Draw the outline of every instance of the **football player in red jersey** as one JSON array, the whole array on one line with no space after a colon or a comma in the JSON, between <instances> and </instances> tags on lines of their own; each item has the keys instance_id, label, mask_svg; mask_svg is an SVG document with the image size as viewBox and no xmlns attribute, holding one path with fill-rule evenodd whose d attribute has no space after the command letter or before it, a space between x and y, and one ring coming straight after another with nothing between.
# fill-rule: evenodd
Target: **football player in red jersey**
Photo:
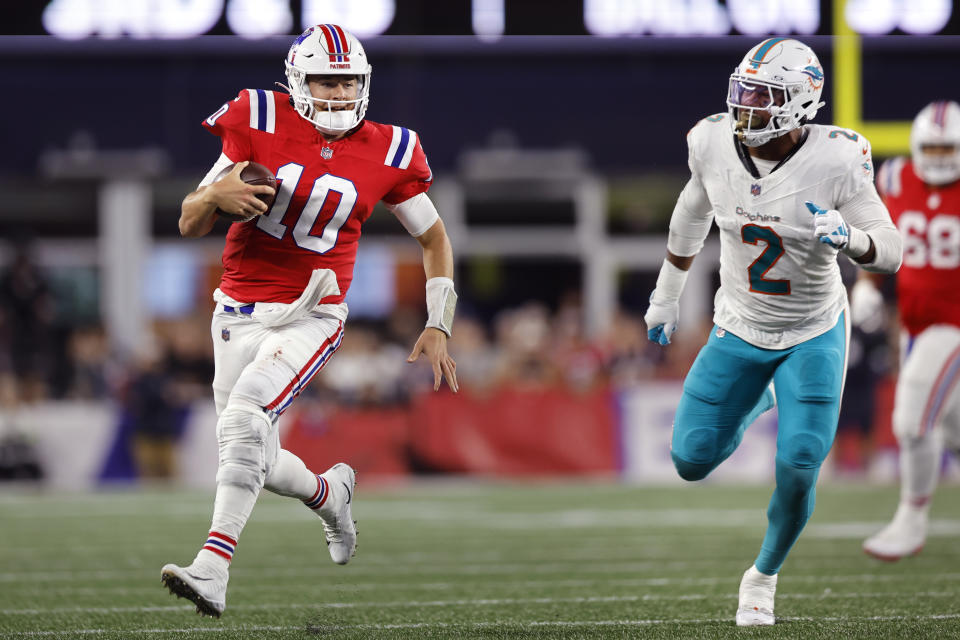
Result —
<instances>
[{"instance_id":1,"label":"football player in red jersey","mask_svg":"<svg viewBox=\"0 0 960 640\"><path fill-rule=\"evenodd\" d=\"M960 296L957 283L960 278L960 105L952 101L937 101L925 107L915 118L911 131L911 159L897 158L888 161L878 173L878 187L904 241L904 261L896 280L901 329L901 367L896 389L893 426L900 448L901 498L892 522L863 543L864 552L889 562L921 551L926 539L930 501L938 480L943 447L960 450ZM881 312L882 298L871 279L859 279L852 290L851 305L854 322L868 321Z\"/></svg>"},{"instance_id":2,"label":"football player in red jersey","mask_svg":"<svg viewBox=\"0 0 960 640\"><path fill-rule=\"evenodd\" d=\"M253 218L230 226L223 253L224 275L214 297L217 303L212 322L216 371L213 386L218 417L219 463L214 511L209 537L190 566L164 565L161 580L174 593L194 601L199 613L219 617L224 609L229 565L240 534L262 488L301 500L321 518L331 558L338 564L346 564L355 552L356 530L351 511L356 472L342 462L321 474L313 474L297 456L279 447L277 419L339 347L347 314L344 298L351 282L361 226L381 199L422 247L426 278L427 323L407 361L413 362L423 353L433 365L435 391L444 379L457 392L456 364L447 351L455 304L452 250L445 228L427 194L433 177L416 132L402 127L364 120L370 93L371 68L360 41L338 25L322 24L308 29L293 42L286 59L287 93L246 88L202 123L223 141L222 154L198 188L184 198L179 225L183 236L203 236L213 228L217 210ZM249 160L263 164L276 175L278 186L271 208L255 197L273 192L271 187L245 184L239 174ZM236 166L224 179L214 182L214 177L235 162Z\"/></svg>"}]
</instances>

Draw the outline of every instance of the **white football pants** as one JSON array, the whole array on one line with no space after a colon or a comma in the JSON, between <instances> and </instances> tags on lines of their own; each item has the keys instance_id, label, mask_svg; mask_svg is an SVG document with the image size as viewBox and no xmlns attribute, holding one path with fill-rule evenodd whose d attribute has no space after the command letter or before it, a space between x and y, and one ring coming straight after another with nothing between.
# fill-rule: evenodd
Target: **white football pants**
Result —
<instances>
[{"instance_id":1,"label":"white football pants","mask_svg":"<svg viewBox=\"0 0 960 640\"><path fill-rule=\"evenodd\" d=\"M225 311L222 304L218 304L213 316L211 327L214 346L215 372L213 387L218 417L217 430L219 458L213 528L237 539L246 522L262 487L282 495L306 499L316 490L316 479L299 458L280 448L277 419L326 363L340 345L343 335L343 322L327 316L311 315L278 327L265 327L251 317L238 311Z\"/></svg>"},{"instance_id":2,"label":"white football pants","mask_svg":"<svg viewBox=\"0 0 960 640\"><path fill-rule=\"evenodd\" d=\"M901 366L896 388L893 427L901 449L902 500L928 499L936 488L944 443L953 450L960 449L960 327L949 325L933 325L911 339L904 331L901 335Z\"/></svg>"}]
</instances>

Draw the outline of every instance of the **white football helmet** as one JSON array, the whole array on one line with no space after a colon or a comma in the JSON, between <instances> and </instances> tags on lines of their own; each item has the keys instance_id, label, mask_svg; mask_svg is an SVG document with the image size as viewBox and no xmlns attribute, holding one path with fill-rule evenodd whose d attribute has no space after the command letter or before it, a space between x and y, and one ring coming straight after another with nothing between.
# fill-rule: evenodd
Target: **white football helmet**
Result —
<instances>
[{"instance_id":1,"label":"white football helmet","mask_svg":"<svg viewBox=\"0 0 960 640\"><path fill-rule=\"evenodd\" d=\"M286 74L290 86L281 85L291 94L297 112L323 133L338 135L351 129L361 122L368 106L372 68L358 39L339 25L331 24L322 24L308 28L292 44L285 60ZM312 75L353 75L357 77L358 87L357 99L348 101L333 101L313 98L306 80ZM345 103L353 107L348 110L334 110L333 106L341 106Z\"/></svg>"},{"instance_id":2,"label":"white football helmet","mask_svg":"<svg viewBox=\"0 0 960 640\"><path fill-rule=\"evenodd\" d=\"M746 55L730 77L727 100L728 112L734 133L747 146L756 147L799 127L813 118L825 103L820 101L824 80L823 68L811 48L796 40L784 38L770 38L753 47ZM765 110L771 116L766 123L756 114Z\"/></svg>"},{"instance_id":3,"label":"white football helmet","mask_svg":"<svg viewBox=\"0 0 960 640\"><path fill-rule=\"evenodd\" d=\"M953 101L938 101L930 104L920 111L913 122L910 139L912 162L917 175L926 183L933 185L944 185L960 179L960 105ZM940 152L936 154L931 147L938 147Z\"/></svg>"}]
</instances>

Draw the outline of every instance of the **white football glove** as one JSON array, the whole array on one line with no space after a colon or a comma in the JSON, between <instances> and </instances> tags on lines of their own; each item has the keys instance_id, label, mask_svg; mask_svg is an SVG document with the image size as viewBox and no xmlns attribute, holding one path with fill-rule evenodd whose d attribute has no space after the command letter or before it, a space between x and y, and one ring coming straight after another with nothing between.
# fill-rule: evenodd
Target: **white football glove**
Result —
<instances>
[{"instance_id":1,"label":"white football glove","mask_svg":"<svg viewBox=\"0 0 960 640\"><path fill-rule=\"evenodd\" d=\"M823 243L854 258L864 255L870 247L870 240L866 233L849 225L836 209L826 210L809 201L805 201L805 205L814 216L814 237Z\"/></svg>"},{"instance_id":2,"label":"white football glove","mask_svg":"<svg viewBox=\"0 0 960 640\"><path fill-rule=\"evenodd\" d=\"M881 293L869 278L859 278L854 284L850 293L850 304L851 322L868 333L873 332L881 328L884 322L884 300Z\"/></svg>"},{"instance_id":3,"label":"white football glove","mask_svg":"<svg viewBox=\"0 0 960 640\"><path fill-rule=\"evenodd\" d=\"M687 276L688 272L677 267L665 259L659 273L655 289L650 296L650 304L644 316L648 331L648 339L661 345L666 345L670 343L670 338L677 328L679 315L679 301Z\"/></svg>"},{"instance_id":4,"label":"white football glove","mask_svg":"<svg viewBox=\"0 0 960 640\"><path fill-rule=\"evenodd\" d=\"M849 237L849 227L837 210L824 210L810 201L806 201L805 204L810 212L815 215L815 222L814 235L820 242L828 244L839 251L848 245Z\"/></svg>"},{"instance_id":5,"label":"white football glove","mask_svg":"<svg viewBox=\"0 0 960 640\"><path fill-rule=\"evenodd\" d=\"M648 328L648 339L661 345L669 345L672 334L676 331L679 318L679 303L658 304L653 301L656 291L651 296L650 304L644 316L644 321Z\"/></svg>"}]
</instances>

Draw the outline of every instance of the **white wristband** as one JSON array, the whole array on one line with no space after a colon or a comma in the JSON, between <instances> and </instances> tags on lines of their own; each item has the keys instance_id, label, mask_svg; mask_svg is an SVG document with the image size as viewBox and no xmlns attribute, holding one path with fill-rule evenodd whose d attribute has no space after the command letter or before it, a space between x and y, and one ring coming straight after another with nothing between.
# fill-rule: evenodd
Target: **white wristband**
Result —
<instances>
[{"instance_id":1,"label":"white wristband","mask_svg":"<svg viewBox=\"0 0 960 640\"><path fill-rule=\"evenodd\" d=\"M428 316L426 327L431 328L436 328L444 332L449 338L452 334L452 326L457 299L457 295L454 290L454 284L452 279L444 277L435 277L427 280L426 285L426 297Z\"/></svg>"},{"instance_id":2,"label":"white wristband","mask_svg":"<svg viewBox=\"0 0 960 640\"><path fill-rule=\"evenodd\" d=\"M659 273L655 289L650 301L659 304L672 304L678 302L680 297L688 275L688 271L680 269L666 259L663 264Z\"/></svg>"},{"instance_id":3,"label":"white wristband","mask_svg":"<svg viewBox=\"0 0 960 640\"><path fill-rule=\"evenodd\" d=\"M847 244L840 250L853 259L859 258L865 254L870 249L870 238L867 233L853 226L848 224L849 232Z\"/></svg>"}]
</instances>

